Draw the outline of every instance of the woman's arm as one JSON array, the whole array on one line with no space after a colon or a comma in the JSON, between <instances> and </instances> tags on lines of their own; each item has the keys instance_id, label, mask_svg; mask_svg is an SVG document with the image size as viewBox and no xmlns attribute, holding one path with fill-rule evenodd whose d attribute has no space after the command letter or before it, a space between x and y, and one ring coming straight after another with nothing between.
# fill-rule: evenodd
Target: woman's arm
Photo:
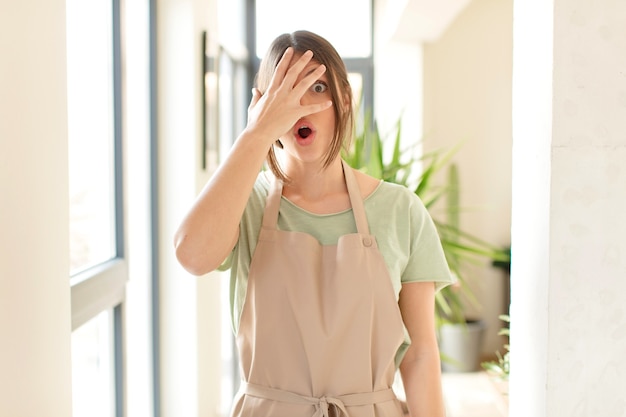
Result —
<instances>
[{"instance_id":1,"label":"woman's arm","mask_svg":"<svg viewBox=\"0 0 626 417\"><path fill-rule=\"evenodd\" d=\"M400 371L406 395L408 409L410 417L445 417L445 411L441 383L440 356L436 336L434 311L435 287L432 282L403 283L399 300L399 304L403 319L411 339L411 344L400 365Z\"/></svg>"},{"instance_id":2,"label":"woman's arm","mask_svg":"<svg viewBox=\"0 0 626 417\"><path fill-rule=\"evenodd\" d=\"M239 223L256 178L266 157L271 144L289 130L301 117L324 110L330 106L331 102L302 106L300 100L307 90L325 72L325 67L321 65L296 84L298 77L313 56L309 51L296 59L292 48L288 48L276 69L267 91L263 95L255 88L249 110L248 125L235 142L229 154L200 194L179 227L174 237L177 258L183 267L191 273L197 275L208 273L218 267L235 245L238 233Z\"/></svg>"}]
</instances>

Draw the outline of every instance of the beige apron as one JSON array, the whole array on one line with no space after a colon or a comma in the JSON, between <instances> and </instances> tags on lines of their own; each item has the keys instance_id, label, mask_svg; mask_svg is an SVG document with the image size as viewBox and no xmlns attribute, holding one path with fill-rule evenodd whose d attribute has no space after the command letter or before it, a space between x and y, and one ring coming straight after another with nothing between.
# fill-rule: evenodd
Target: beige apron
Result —
<instances>
[{"instance_id":1,"label":"beige apron","mask_svg":"<svg viewBox=\"0 0 626 417\"><path fill-rule=\"evenodd\" d=\"M370 235L362 199L352 169L342 161L346 181L358 233L340 236L337 245L323 246L310 234L277 230L277 223L283 183L274 180L267 198L262 227L251 263L246 297L237 336L242 379L242 385L232 413L237 417L283 417L340 416L344 417L403 416L400 404L391 389L395 373L394 359L404 334L401 316L387 268L374 237Z\"/></svg>"}]
</instances>

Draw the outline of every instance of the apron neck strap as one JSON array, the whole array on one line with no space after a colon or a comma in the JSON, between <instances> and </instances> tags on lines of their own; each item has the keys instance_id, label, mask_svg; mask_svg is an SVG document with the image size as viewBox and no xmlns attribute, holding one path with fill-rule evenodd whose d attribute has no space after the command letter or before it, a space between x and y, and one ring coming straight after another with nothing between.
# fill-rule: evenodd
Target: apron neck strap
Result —
<instances>
[{"instance_id":1,"label":"apron neck strap","mask_svg":"<svg viewBox=\"0 0 626 417\"><path fill-rule=\"evenodd\" d=\"M263 219L263 228L270 229L276 229L282 193L283 182L272 175L270 182L270 186L266 202Z\"/></svg>"},{"instance_id":2,"label":"apron neck strap","mask_svg":"<svg viewBox=\"0 0 626 417\"><path fill-rule=\"evenodd\" d=\"M347 187L358 233L362 234L369 235L369 228L362 198L360 190L352 169L343 159L342 164Z\"/></svg>"},{"instance_id":3,"label":"apron neck strap","mask_svg":"<svg viewBox=\"0 0 626 417\"><path fill-rule=\"evenodd\" d=\"M369 235L369 228L362 198L360 190L352 169L343 159L342 165L347 188L358 233L362 234ZM276 229L282 193L283 182L272 176L269 192L266 202L263 219L263 228L272 229Z\"/></svg>"}]
</instances>

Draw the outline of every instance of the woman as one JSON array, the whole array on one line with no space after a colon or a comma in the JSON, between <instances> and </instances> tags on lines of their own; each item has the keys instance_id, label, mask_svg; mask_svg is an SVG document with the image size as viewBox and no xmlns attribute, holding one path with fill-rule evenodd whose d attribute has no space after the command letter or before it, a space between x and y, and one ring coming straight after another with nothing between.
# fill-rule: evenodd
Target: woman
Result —
<instances>
[{"instance_id":1,"label":"woman","mask_svg":"<svg viewBox=\"0 0 626 417\"><path fill-rule=\"evenodd\" d=\"M433 222L419 199L404 187L380 181L348 167L339 156L343 145L352 138L353 104L345 66L334 48L326 40L310 32L300 31L277 37L261 64L249 109L248 124L183 221L175 237L176 254L181 264L192 274L201 275L218 268L231 268L231 307L241 366L242 386L233 411L233 416L403 416L401 405L390 388L398 365L406 392L408 411L412 417L444 417L439 356L434 327L434 298L437 290L452 281ZM270 171L259 172L267 157Z\"/></svg>"}]
</instances>

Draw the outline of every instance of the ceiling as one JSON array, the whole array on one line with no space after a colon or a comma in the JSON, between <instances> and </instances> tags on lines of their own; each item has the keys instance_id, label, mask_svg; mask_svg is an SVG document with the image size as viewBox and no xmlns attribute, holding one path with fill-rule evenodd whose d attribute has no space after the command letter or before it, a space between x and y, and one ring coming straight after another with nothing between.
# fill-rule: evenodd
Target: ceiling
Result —
<instances>
[{"instance_id":1,"label":"ceiling","mask_svg":"<svg viewBox=\"0 0 626 417\"><path fill-rule=\"evenodd\" d=\"M382 21L381 28L384 38L401 42L423 43L435 41L463 9L469 4L472 0L381 0Z\"/></svg>"}]
</instances>

